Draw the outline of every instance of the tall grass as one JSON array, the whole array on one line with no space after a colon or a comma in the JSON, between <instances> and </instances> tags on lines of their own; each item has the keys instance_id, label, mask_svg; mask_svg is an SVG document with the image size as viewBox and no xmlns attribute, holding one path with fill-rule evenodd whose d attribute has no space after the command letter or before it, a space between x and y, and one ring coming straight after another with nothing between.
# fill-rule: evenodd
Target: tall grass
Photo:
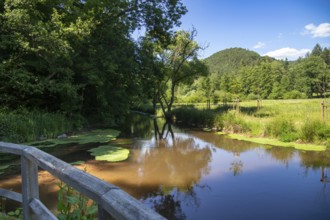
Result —
<instances>
[{"instance_id":1,"label":"tall grass","mask_svg":"<svg viewBox=\"0 0 330 220\"><path fill-rule=\"evenodd\" d=\"M19 143L27 142L32 141L39 139L49 138L53 138L61 134L72 131L74 129L79 129L82 125L82 120L75 120L69 119L63 115L58 113L47 113L43 112L35 111L30 112L25 110L13 111L2 109L0 112L0 140L5 141Z\"/></svg>"},{"instance_id":2,"label":"tall grass","mask_svg":"<svg viewBox=\"0 0 330 220\"><path fill-rule=\"evenodd\" d=\"M245 133L251 131L251 128L249 124L241 115L234 111L228 111L227 113L222 116L223 123L224 125L223 130L227 132L236 133Z\"/></svg>"},{"instance_id":3,"label":"tall grass","mask_svg":"<svg viewBox=\"0 0 330 220\"><path fill-rule=\"evenodd\" d=\"M301 127L300 134L300 138L302 141L309 142L322 142L327 141L328 138L330 138L330 125L325 124L327 123L322 122L319 120L306 120L302 126Z\"/></svg>"},{"instance_id":4,"label":"tall grass","mask_svg":"<svg viewBox=\"0 0 330 220\"><path fill-rule=\"evenodd\" d=\"M297 140L298 134L297 135L297 130L295 126L293 121L284 117L278 117L276 118L275 118L270 122L266 125L265 130L265 135L268 136L272 136L284 142L288 142Z\"/></svg>"},{"instance_id":5,"label":"tall grass","mask_svg":"<svg viewBox=\"0 0 330 220\"><path fill-rule=\"evenodd\" d=\"M192 107L178 107L180 108L176 108L173 110L173 114L175 115L177 122L183 124L187 126L202 127L212 127L216 124L215 121L216 116L215 112L211 110L207 110L199 109Z\"/></svg>"},{"instance_id":6,"label":"tall grass","mask_svg":"<svg viewBox=\"0 0 330 220\"><path fill-rule=\"evenodd\" d=\"M189 123L196 123L200 121L208 121L200 124L211 127L217 127L225 131L233 133L247 133L251 136L265 137L266 136L275 138L285 142L297 141L298 142L322 144L330 147L330 106L325 114L327 118L322 119L321 105L322 99L303 99L301 100L263 100L261 108L257 109L257 101L246 101L240 103L240 113L235 112L230 108L219 112L219 106L213 106L213 110L202 110L197 106L200 110L191 107L175 111L181 113L177 115L177 119L185 121L189 118ZM205 120L206 115L213 119Z\"/></svg>"}]
</instances>

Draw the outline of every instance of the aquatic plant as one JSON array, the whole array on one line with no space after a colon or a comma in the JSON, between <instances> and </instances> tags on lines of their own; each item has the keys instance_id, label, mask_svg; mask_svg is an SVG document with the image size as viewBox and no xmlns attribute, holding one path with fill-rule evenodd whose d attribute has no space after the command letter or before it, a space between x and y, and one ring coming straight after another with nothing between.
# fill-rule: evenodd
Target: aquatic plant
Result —
<instances>
[{"instance_id":1,"label":"aquatic plant","mask_svg":"<svg viewBox=\"0 0 330 220\"><path fill-rule=\"evenodd\" d=\"M25 144L35 146L39 148L46 147L54 147L61 144L77 144L98 143L106 143L115 140L116 138L120 133L120 131L113 129L97 129L99 130L94 130L83 132L63 138L49 139L43 141L39 141L27 143Z\"/></svg>"},{"instance_id":2,"label":"aquatic plant","mask_svg":"<svg viewBox=\"0 0 330 220\"><path fill-rule=\"evenodd\" d=\"M62 182L56 185L59 187L58 195L58 199L57 210L59 213L57 216L59 220L97 220L97 204L96 204L88 198L80 193L76 191L71 187L67 185Z\"/></svg>"},{"instance_id":3,"label":"aquatic plant","mask_svg":"<svg viewBox=\"0 0 330 220\"><path fill-rule=\"evenodd\" d=\"M130 151L128 149L117 146L109 145L102 145L104 146L99 146L99 147L88 150L92 154L90 155L95 156L95 160L99 160L111 162L117 162L125 160L128 158L129 154Z\"/></svg>"}]
</instances>

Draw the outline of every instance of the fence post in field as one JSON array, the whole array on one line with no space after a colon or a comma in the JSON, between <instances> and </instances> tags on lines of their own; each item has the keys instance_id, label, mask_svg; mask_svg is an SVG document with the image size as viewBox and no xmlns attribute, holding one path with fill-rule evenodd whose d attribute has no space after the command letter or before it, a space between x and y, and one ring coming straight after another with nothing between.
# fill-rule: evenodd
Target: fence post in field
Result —
<instances>
[{"instance_id":1,"label":"fence post in field","mask_svg":"<svg viewBox=\"0 0 330 220\"><path fill-rule=\"evenodd\" d=\"M237 98L235 101L236 101L236 112L239 113L240 113L240 99Z\"/></svg>"},{"instance_id":2,"label":"fence post in field","mask_svg":"<svg viewBox=\"0 0 330 220\"><path fill-rule=\"evenodd\" d=\"M327 107L328 107L326 102L324 100L321 102L322 114L322 119L324 123L327 119Z\"/></svg>"},{"instance_id":3,"label":"fence post in field","mask_svg":"<svg viewBox=\"0 0 330 220\"><path fill-rule=\"evenodd\" d=\"M259 111L261 107L261 99L258 98L257 101L257 110Z\"/></svg>"}]
</instances>

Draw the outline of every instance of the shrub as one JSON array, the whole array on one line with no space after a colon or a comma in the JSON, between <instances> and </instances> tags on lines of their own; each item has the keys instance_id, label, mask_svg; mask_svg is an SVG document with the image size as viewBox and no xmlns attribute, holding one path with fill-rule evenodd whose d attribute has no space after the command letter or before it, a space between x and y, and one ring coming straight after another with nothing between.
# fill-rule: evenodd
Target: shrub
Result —
<instances>
[{"instance_id":1,"label":"shrub","mask_svg":"<svg viewBox=\"0 0 330 220\"><path fill-rule=\"evenodd\" d=\"M178 123L181 123L188 126L205 127L212 127L214 123L215 116L215 112L211 110L200 110L195 108L189 107L181 107L173 110L173 114L174 114Z\"/></svg>"},{"instance_id":2,"label":"shrub","mask_svg":"<svg viewBox=\"0 0 330 220\"><path fill-rule=\"evenodd\" d=\"M325 125L327 124L323 123L317 128L317 136L319 140L326 140L330 138L330 125Z\"/></svg>"},{"instance_id":3,"label":"shrub","mask_svg":"<svg viewBox=\"0 0 330 220\"><path fill-rule=\"evenodd\" d=\"M245 98L248 100L256 100L260 97L259 96L253 93L251 93Z\"/></svg>"},{"instance_id":4,"label":"shrub","mask_svg":"<svg viewBox=\"0 0 330 220\"><path fill-rule=\"evenodd\" d=\"M330 127L324 123L319 120L306 120L301 128L300 135L300 139L307 142L312 142L316 140L317 139L321 141L324 141L330 138Z\"/></svg>"},{"instance_id":5,"label":"shrub","mask_svg":"<svg viewBox=\"0 0 330 220\"><path fill-rule=\"evenodd\" d=\"M304 99L308 98L306 94L298 91L297 90L293 90L284 94L284 99Z\"/></svg>"},{"instance_id":6,"label":"shrub","mask_svg":"<svg viewBox=\"0 0 330 220\"><path fill-rule=\"evenodd\" d=\"M316 136L316 132L315 128L316 124L315 121L311 122L309 121L305 121L305 122L301 128L300 135L300 139L307 142L312 142L314 139L315 134Z\"/></svg>"},{"instance_id":7,"label":"shrub","mask_svg":"<svg viewBox=\"0 0 330 220\"><path fill-rule=\"evenodd\" d=\"M281 117L277 117L279 118L276 118L267 124L265 130L266 135L270 135L277 138L282 141L287 142L293 141L297 139L298 135L297 136L297 131L295 127L293 122L291 120Z\"/></svg>"},{"instance_id":8,"label":"shrub","mask_svg":"<svg viewBox=\"0 0 330 220\"><path fill-rule=\"evenodd\" d=\"M251 130L248 123L239 115L237 114L233 111L230 111L224 115L223 118L224 130L227 131L234 133L239 133L248 132Z\"/></svg>"},{"instance_id":9,"label":"shrub","mask_svg":"<svg viewBox=\"0 0 330 220\"><path fill-rule=\"evenodd\" d=\"M217 128L217 130L223 130L224 126L224 123L222 115L218 114L216 114L214 119L213 126L211 126Z\"/></svg>"}]
</instances>

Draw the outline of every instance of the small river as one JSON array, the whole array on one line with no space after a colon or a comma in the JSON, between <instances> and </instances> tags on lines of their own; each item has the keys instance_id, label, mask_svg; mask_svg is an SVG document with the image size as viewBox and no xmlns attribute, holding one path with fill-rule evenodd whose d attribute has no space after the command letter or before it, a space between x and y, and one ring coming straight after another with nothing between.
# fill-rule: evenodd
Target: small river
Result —
<instances>
[{"instance_id":1,"label":"small river","mask_svg":"<svg viewBox=\"0 0 330 220\"><path fill-rule=\"evenodd\" d=\"M96 161L89 157L87 153L80 152L81 156L86 162L79 167L104 180L117 185L133 196L169 219L233 219L238 220L242 219L293 220L322 220L330 219L330 182L320 182L321 177L330 174L330 151L316 152L299 151L289 148L272 147L229 139L222 135L206 132L174 129L172 134L165 129L166 138L159 140L155 138L152 121L143 118L128 126L123 136L132 138L133 143L128 145L131 151L128 160L116 163ZM40 185L41 197L49 207L54 207L56 200L56 187L51 176L42 171L38 174L42 179ZM0 187L15 189L20 187L18 177L13 176L0 181Z\"/></svg>"}]
</instances>

